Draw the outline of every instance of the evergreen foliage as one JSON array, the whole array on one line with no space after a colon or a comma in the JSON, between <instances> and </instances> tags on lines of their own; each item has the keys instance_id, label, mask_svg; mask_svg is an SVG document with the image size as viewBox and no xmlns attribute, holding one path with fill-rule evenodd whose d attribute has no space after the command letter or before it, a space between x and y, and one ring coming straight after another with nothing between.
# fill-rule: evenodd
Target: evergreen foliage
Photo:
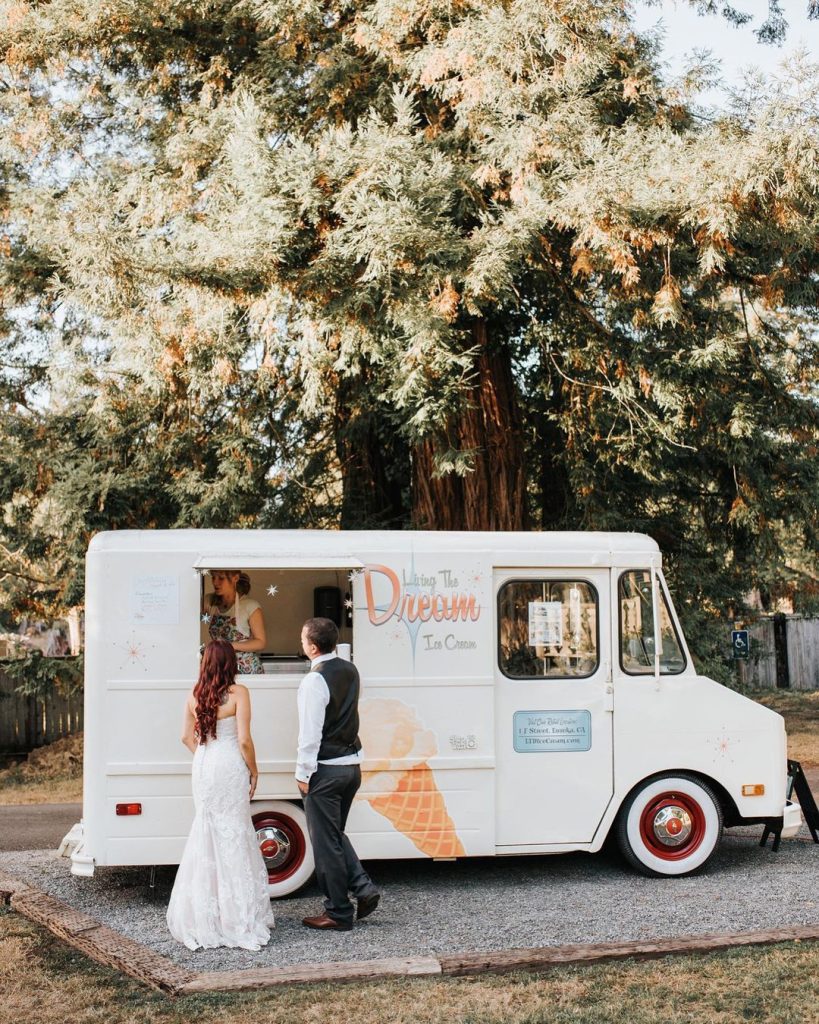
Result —
<instances>
[{"instance_id":1,"label":"evergreen foliage","mask_svg":"<svg viewBox=\"0 0 819 1024\"><path fill-rule=\"evenodd\" d=\"M0 212L6 257L2 266L2 560L6 607L67 605L81 599L80 559L94 530L114 527L204 525L522 526L645 530L667 551L701 654L712 654L710 624L757 586L767 600L787 591L806 607L816 589L817 104L819 69L803 54L779 83L751 82L724 117L697 110L690 97L712 70L704 61L670 84L659 74L655 42L634 33L624 0L167 0L8 0L0 5ZM691 0L700 11L742 22L742 11L722 0ZM780 38L786 27L779 0L772 0L762 38Z\"/></svg>"}]
</instances>

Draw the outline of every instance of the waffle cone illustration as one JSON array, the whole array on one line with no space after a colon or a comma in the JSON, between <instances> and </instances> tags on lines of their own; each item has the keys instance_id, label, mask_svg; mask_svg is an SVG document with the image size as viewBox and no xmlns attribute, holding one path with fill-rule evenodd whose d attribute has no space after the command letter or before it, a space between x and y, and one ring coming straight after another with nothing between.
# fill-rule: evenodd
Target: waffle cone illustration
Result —
<instances>
[{"instance_id":1,"label":"waffle cone illustration","mask_svg":"<svg viewBox=\"0 0 819 1024\"><path fill-rule=\"evenodd\" d=\"M447 811L445 800L438 788L432 771L423 761L400 774L396 789L390 794L365 796L374 810L386 817L398 831L407 836L419 850L431 857L453 857L464 856L465 851L455 831L453 822Z\"/></svg>"},{"instance_id":2,"label":"waffle cone illustration","mask_svg":"<svg viewBox=\"0 0 819 1024\"><path fill-rule=\"evenodd\" d=\"M367 760L375 762L374 767L364 773L360 798L368 801L373 809L388 819L397 831L406 836L421 852L431 857L464 857L465 852L432 771L427 762L437 751L434 733L423 728L413 708L397 700L372 699L361 703L361 734ZM415 762L409 767L405 766L408 758Z\"/></svg>"}]
</instances>

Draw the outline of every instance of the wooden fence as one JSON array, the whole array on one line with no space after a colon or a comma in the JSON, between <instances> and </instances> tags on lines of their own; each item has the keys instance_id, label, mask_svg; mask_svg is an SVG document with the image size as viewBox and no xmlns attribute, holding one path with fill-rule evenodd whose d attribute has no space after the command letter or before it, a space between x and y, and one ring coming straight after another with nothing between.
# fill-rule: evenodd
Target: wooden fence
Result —
<instances>
[{"instance_id":1,"label":"wooden fence","mask_svg":"<svg viewBox=\"0 0 819 1024\"><path fill-rule=\"evenodd\" d=\"M751 658L738 663L739 678L743 685L751 689L775 689L812 690L819 689L819 617L777 614L760 620L750 628L751 648Z\"/></svg>"},{"instance_id":2,"label":"wooden fence","mask_svg":"<svg viewBox=\"0 0 819 1024\"><path fill-rule=\"evenodd\" d=\"M12 681L0 670L0 755L23 755L34 749L81 730L83 726L83 696L82 691L67 698L54 694L44 698L16 694Z\"/></svg>"}]
</instances>

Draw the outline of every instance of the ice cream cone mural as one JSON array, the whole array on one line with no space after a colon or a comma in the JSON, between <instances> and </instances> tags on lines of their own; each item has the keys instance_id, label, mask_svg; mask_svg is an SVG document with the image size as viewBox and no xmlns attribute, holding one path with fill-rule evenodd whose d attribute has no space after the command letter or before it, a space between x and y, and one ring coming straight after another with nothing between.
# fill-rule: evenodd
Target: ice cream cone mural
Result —
<instances>
[{"instance_id":1,"label":"ice cream cone mural","mask_svg":"<svg viewBox=\"0 0 819 1024\"><path fill-rule=\"evenodd\" d=\"M404 835L422 852L430 857L445 858L464 856L465 852L432 771L426 762L438 752L434 734L424 729L413 708L397 700L375 698L362 701L360 707L361 737L366 759L373 767L364 772L359 798L368 801L373 809L388 819L397 831Z\"/></svg>"}]
</instances>

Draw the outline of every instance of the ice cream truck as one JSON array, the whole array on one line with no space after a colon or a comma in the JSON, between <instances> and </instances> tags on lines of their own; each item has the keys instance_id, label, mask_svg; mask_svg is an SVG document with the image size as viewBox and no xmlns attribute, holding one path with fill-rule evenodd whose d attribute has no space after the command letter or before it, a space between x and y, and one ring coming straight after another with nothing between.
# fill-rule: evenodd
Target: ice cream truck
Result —
<instances>
[{"instance_id":1,"label":"ice cream truck","mask_svg":"<svg viewBox=\"0 0 819 1024\"><path fill-rule=\"evenodd\" d=\"M266 638L260 671L239 677L251 692L259 782L251 810L273 897L296 891L313 875L313 861L294 773L298 729L296 691L308 667L299 650L300 625L313 614L332 618L340 628L339 655L352 658L361 674L362 783L347 830L362 859L470 857L598 851L611 833L634 868L653 876L682 876L704 866L718 845L723 827L762 822L780 837L794 834L801 823L800 808L786 798L786 736L781 716L697 673L664 580L660 550L648 536L630 533L486 533L205 530L103 532L93 539L87 555L84 816L66 839L74 875L91 875L98 866L178 864L192 820L191 757L179 740L183 703L197 677L214 571L241 572L263 614Z\"/></svg>"}]
</instances>

